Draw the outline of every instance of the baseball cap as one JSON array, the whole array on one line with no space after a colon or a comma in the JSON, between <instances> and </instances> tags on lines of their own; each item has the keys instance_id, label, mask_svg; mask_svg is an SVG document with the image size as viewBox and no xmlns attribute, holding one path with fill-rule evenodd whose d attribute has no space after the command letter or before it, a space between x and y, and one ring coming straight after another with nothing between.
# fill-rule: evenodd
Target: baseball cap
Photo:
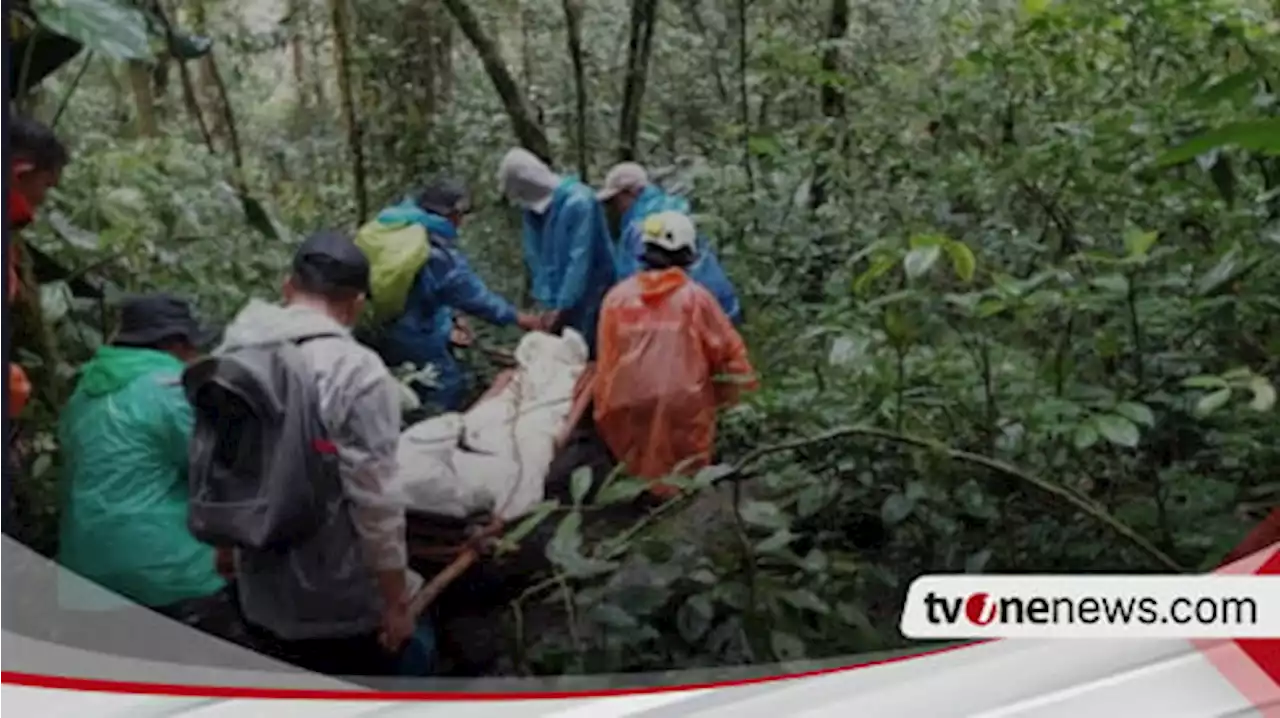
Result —
<instances>
[{"instance_id":1,"label":"baseball cap","mask_svg":"<svg viewBox=\"0 0 1280 718\"><path fill-rule=\"evenodd\" d=\"M342 233L332 230L322 230L309 236L295 253L292 266L294 274L313 285L333 289L343 289L354 290L368 294L370 281L370 265L365 255L354 243L351 238Z\"/></svg>"},{"instance_id":2,"label":"baseball cap","mask_svg":"<svg viewBox=\"0 0 1280 718\"><path fill-rule=\"evenodd\" d=\"M466 214L471 208L469 192L460 183L449 179L435 181L428 185L419 192L415 198L416 204L424 210L442 216L448 216L454 214Z\"/></svg>"},{"instance_id":3,"label":"baseball cap","mask_svg":"<svg viewBox=\"0 0 1280 718\"><path fill-rule=\"evenodd\" d=\"M641 165L633 162L625 162L616 165L607 173L603 188L597 192L597 198L601 201L608 201L621 192L626 190L641 189L649 183L647 172Z\"/></svg>"},{"instance_id":4,"label":"baseball cap","mask_svg":"<svg viewBox=\"0 0 1280 718\"><path fill-rule=\"evenodd\" d=\"M186 300L167 293L154 293L134 296L125 300L121 307L119 330L111 343L121 346L150 347L172 339L181 339L197 347L206 347L217 338L219 331L215 328L202 326L193 313L191 306Z\"/></svg>"}]
</instances>

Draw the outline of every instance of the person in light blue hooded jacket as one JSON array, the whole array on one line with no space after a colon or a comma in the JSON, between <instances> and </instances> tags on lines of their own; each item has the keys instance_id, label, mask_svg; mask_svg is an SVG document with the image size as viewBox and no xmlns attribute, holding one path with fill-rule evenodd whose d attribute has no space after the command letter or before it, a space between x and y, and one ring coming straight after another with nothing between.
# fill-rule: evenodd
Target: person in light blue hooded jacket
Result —
<instances>
[{"instance_id":1,"label":"person in light blue hooded jacket","mask_svg":"<svg viewBox=\"0 0 1280 718\"><path fill-rule=\"evenodd\" d=\"M498 326L517 325L528 331L543 325L539 317L519 312L512 303L489 289L472 268L456 245L458 230L469 208L468 194L459 184L443 180L427 187L416 195L383 210L376 220L390 224L410 222L419 224L427 231L431 247L427 261L418 274L406 299L404 312L384 329L381 349L384 361L391 366L409 363L419 366L430 363L438 372L436 387L416 386L423 404L435 404L446 412L463 409L470 389L470 376L451 353L451 337L455 324L455 309Z\"/></svg>"},{"instance_id":2,"label":"person in light blue hooded jacket","mask_svg":"<svg viewBox=\"0 0 1280 718\"><path fill-rule=\"evenodd\" d=\"M616 253L619 280L625 279L645 269L643 259L645 248L642 239L642 227L647 218L665 211L676 211L690 216L690 204L686 198L666 193L659 187L650 183L646 170L639 164L627 162L614 166L606 176L604 187L597 193L597 197L619 221L619 240ZM705 237L700 234L697 239L696 260L687 270L690 277L712 293L734 325L740 325L744 319L736 292Z\"/></svg>"},{"instance_id":3,"label":"person in light blue hooded jacket","mask_svg":"<svg viewBox=\"0 0 1280 718\"><path fill-rule=\"evenodd\" d=\"M570 327L581 334L594 358L598 317L604 296L616 282L617 274L611 238L604 212L592 189L574 177L562 177L553 172L544 162L527 150L517 148L509 151L502 161L498 174L503 193L523 209L523 239L525 259L531 275L532 295L541 304L556 313L545 328L556 333L563 327Z\"/></svg>"}]
</instances>

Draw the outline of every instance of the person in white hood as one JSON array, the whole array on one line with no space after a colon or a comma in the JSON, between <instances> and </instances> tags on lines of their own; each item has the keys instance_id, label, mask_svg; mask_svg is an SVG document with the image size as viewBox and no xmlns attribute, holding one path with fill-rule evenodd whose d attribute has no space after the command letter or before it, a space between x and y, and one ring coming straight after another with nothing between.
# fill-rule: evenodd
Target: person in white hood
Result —
<instances>
[{"instance_id":1,"label":"person in white hood","mask_svg":"<svg viewBox=\"0 0 1280 718\"><path fill-rule=\"evenodd\" d=\"M546 163L525 149L516 148L509 151L501 162L497 178L504 194L523 209L523 241L526 263L530 272L533 297L541 304L557 313L549 329L555 332L566 326L574 328L585 338L594 357L598 313L604 296L617 280L611 237L603 208L592 189L574 177L562 177L551 170Z\"/></svg>"}]
</instances>

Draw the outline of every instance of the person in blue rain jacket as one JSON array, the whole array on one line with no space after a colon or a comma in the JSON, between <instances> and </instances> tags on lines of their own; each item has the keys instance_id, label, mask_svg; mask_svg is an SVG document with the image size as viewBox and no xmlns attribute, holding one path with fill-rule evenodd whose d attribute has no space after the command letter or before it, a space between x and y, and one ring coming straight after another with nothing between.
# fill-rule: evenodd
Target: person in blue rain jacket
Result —
<instances>
[{"instance_id":1,"label":"person in blue rain jacket","mask_svg":"<svg viewBox=\"0 0 1280 718\"><path fill-rule=\"evenodd\" d=\"M570 327L582 334L594 358L598 317L603 297L616 282L617 276L612 241L604 212L592 189L574 177L561 177L529 151L517 147L506 154L499 169L499 180L504 194L523 209L523 240L526 263L531 274L532 295L541 304L553 311L555 319L546 327L556 333L563 327Z\"/></svg>"},{"instance_id":2,"label":"person in blue rain jacket","mask_svg":"<svg viewBox=\"0 0 1280 718\"><path fill-rule=\"evenodd\" d=\"M376 220L388 223L414 222L427 230L431 247L427 262L419 273L406 299L404 313L385 326L381 348L384 360L391 367L408 362L418 366L431 363L438 371L437 386L414 385L423 404L433 404L445 411L456 411L463 408L470 389L470 376L452 355L450 341L455 321L455 310L471 315L498 326L515 324L528 331L542 326L540 317L519 312L512 303L490 290L474 271L456 244L460 225L469 208L468 192L456 183L444 181L429 186L418 194L383 210Z\"/></svg>"},{"instance_id":3,"label":"person in blue rain jacket","mask_svg":"<svg viewBox=\"0 0 1280 718\"><path fill-rule=\"evenodd\" d=\"M645 219L663 211L676 211L690 215L689 201L683 197L667 194L659 187L650 183L646 170L639 164L628 162L616 165L606 176L604 187L597 193L597 197L619 221L619 239L616 255L619 280L627 278L644 269L643 260L642 227ZM705 237L700 234L697 239L697 260L687 271L690 277L711 292L734 325L741 325L742 311L736 292Z\"/></svg>"}]
</instances>

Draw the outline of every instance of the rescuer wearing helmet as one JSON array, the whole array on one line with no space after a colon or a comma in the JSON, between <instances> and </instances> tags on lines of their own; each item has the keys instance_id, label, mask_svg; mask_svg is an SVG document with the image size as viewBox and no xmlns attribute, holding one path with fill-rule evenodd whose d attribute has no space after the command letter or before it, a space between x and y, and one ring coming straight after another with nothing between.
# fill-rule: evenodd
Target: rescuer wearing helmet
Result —
<instances>
[{"instance_id":1,"label":"rescuer wearing helmet","mask_svg":"<svg viewBox=\"0 0 1280 718\"><path fill-rule=\"evenodd\" d=\"M686 214L672 210L648 217L643 224L643 269L611 289L604 299L599 322L597 376L594 388L594 420L601 438L629 474L652 480L650 494L663 500L679 492L661 479L676 474L693 474L710 463L715 437L717 408L735 403L741 390L755 387L756 382L744 342L714 296L685 272L697 259L696 227Z\"/></svg>"}]
</instances>

